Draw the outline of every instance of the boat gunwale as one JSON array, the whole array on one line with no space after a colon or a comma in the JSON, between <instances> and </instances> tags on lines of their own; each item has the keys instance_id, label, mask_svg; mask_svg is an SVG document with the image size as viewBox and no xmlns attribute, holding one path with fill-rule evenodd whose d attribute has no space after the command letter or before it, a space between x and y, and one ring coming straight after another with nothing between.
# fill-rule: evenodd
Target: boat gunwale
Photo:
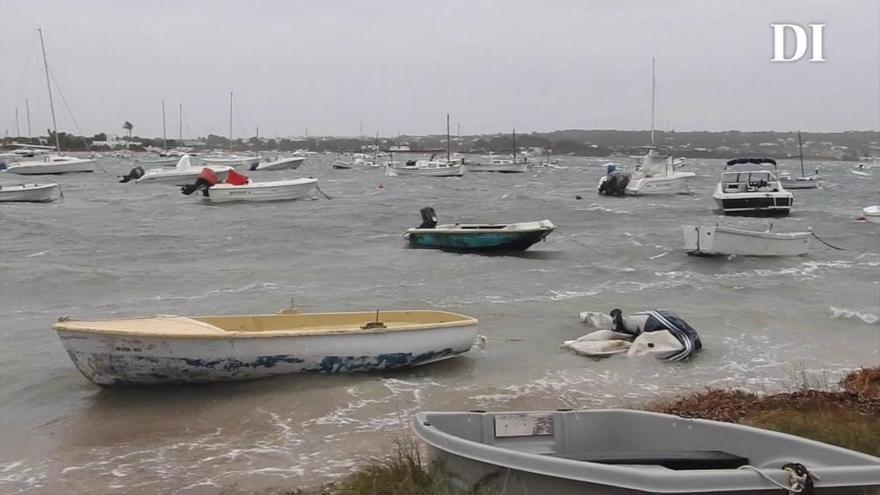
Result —
<instances>
[{"instance_id":1,"label":"boat gunwale","mask_svg":"<svg viewBox=\"0 0 880 495\"><path fill-rule=\"evenodd\" d=\"M453 321L429 323L407 323L394 327L363 328L359 326L346 326L342 328L325 328L273 330L226 330L218 326L202 321L197 318L227 318L284 317L284 313L249 315L204 315L196 317L173 315L161 315L130 318L120 318L108 320L69 320L56 322L51 328L60 336L64 333L81 333L122 337L140 337L165 339L210 340L262 338L280 338L313 337L343 335L353 336L362 335L374 335L401 332L427 331L433 329L473 326L479 323L478 319L462 314L444 311L426 310L392 310L379 313L436 313L456 317ZM159 333L150 331L88 328L88 323L123 322L137 321L140 320L172 320L176 322L184 322L193 326L203 328L203 332L193 331L174 333ZM354 312L292 313L286 316L363 315L367 317L375 317L375 311L358 311ZM376 320L365 319L363 324ZM75 328L70 325L81 324Z\"/></svg>"},{"instance_id":2,"label":"boat gunwale","mask_svg":"<svg viewBox=\"0 0 880 495\"><path fill-rule=\"evenodd\" d=\"M781 232L759 231L754 231L719 225L704 225L706 226L697 225L697 229L710 228L715 228L716 232L738 235L742 235L754 237L759 237L774 240L801 240L805 238L809 238L812 234L811 230L800 232Z\"/></svg>"},{"instance_id":3,"label":"boat gunwale","mask_svg":"<svg viewBox=\"0 0 880 495\"><path fill-rule=\"evenodd\" d=\"M412 420L413 431L420 440L439 451L481 463L553 478L655 493L673 493L728 492L733 493L744 490L768 490L772 487L753 471L737 469L673 470L647 470L642 466L617 465L555 457L492 445L454 435L435 426L427 416L436 414L465 416L469 414L491 415L502 414L553 414L567 411L509 411L489 412L419 411ZM839 451L863 459L866 464L836 466L821 466L810 470L814 473L828 475L842 469L870 472L879 468L880 459L871 455L797 436L750 426L696 418L689 418L660 413L627 409L591 409L580 411L569 411L576 413L622 413L634 415L671 416L680 421L722 427L737 427L773 437L808 443L815 447ZM732 489L711 486L696 491L693 486L681 487L669 487L670 483L694 482L704 478L709 480L721 473L736 479L727 478L726 482L736 482L745 484ZM789 480L789 473L781 469L767 468L758 468L763 475L772 477L781 484ZM827 480L818 488L847 487L856 485L837 483L833 484ZM585 464L592 472L582 475ZM553 469L554 465L568 469Z\"/></svg>"},{"instance_id":4,"label":"boat gunwale","mask_svg":"<svg viewBox=\"0 0 880 495\"><path fill-rule=\"evenodd\" d=\"M405 237L410 234L450 233L463 234L461 233L474 234L501 233L511 234L541 232L551 232L556 229L556 225L549 220L541 220L543 221L525 222L519 222L504 224L447 224L439 225L434 228L409 228L404 234ZM507 229L513 225L521 225L524 224L535 224L535 227L519 229Z\"/></svg>"}]
</instances>

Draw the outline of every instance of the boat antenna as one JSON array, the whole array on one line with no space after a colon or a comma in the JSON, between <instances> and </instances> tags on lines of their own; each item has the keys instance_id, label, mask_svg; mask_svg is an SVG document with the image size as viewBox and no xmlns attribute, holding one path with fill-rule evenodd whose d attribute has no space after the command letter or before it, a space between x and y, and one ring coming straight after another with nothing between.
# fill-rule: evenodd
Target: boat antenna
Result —
<instances>
[{"instance_id":1,"label":"boat antenna","mask_svg":"<svg viewBox=\"0 0 880 495\"><path fill-rule=\"evenodd\" d=\"M166 101L162 100L162 104L163 126L163 146L166 153L167 153L168 149L167 144L166 123L165 102Z\"/></svg>"},{"instance_id":2,"label":"boat antenna","mask_svg":"<svg viewBox=\"0 0 880 495\"><path fill-rule=\"evenodd\" d=\"M802 131L798 130L798 143L800 159L801 173L801 177L805 177L804 164L803 152L802 145L801 132Z\"/></svg>"},{"instance_id":3,"label":"boat antenna","mask_svg":"<svg viewBox=\"0 0 880 495\"><path fill-rule=\"evenodd\" d=\"M30 117L29 102L28 98L25 98L26 110L27 131L28 133L28 141L31 145L32 144L32 140L31 123Z\"/></svg>"},{"instance_id":4,"label":"boat antenna","mask_svg":"<svg viewBox=\"0 0 880 495\"><path fill-rule=\"evenodd\" d=\"M230 91L230 103L229 107L230 111L229 118L229 135L228 150L231 151L232 145L232 122L233 116L232 118L233 110L233 92Z\"/></svg>"},{"instance_id":5,"label":"boat antenna","mask_svg":"<svg viewBox=\"0 0 880 495\"><path fill-rule=\"evenodd\" d=\"M41 27L38 27L37 30L39 34L44 64L45 73L50 106L53 126L53 130L55 135L56 152L61 153L60 141L57 129L57 124L49 75L49 65L47 59L45 48L44 40Z\"/></svg>"},{"instance_id":6,"label":"boat antenna","mask_svg":"<svg viewBox=\"0 0 880 495\"><path fill-rule=\"evenodd\" d=\"M656 59L652 58L652 69L651 92L651 146L654 147L655 145L655 60Z\"/></svg>"},{"instance_id":7,"label":"boat antenna","mask_svg":"<svg viewBox=\"0 0 880 495\"><path fill-rule=\"evenodd\" d=\"M446 119L446 127L447 133L446 131L447 143L447 164L450 160L451 155L450 150L450 117L448 113L447 112Z\"/></svg>"}]
</instances>

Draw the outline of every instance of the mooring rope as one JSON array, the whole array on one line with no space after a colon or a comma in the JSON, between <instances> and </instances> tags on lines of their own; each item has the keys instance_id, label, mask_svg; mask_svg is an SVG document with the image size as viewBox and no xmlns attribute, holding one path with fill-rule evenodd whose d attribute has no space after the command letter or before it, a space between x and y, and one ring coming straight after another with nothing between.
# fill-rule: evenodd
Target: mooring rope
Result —
<instances>
[{"instance_id":1,"label":"mooring rope","mask_svg":"<svg viewBox=\"0 0 880 495\"><path fill-rule=\"evenodd\" d=\"M838 250L844 251L845 249L833 245L822 239L817 235L813 232L811 231L812 236L827 246L833 249Z\"/></svg>"},{"instance_id":2,"label":"mooring rope","mask_svg":"<svg viewBox=\"0 0 880 495\"><path fill-rule=\"evenodd\" d=\"M321 190L317 183L316 184L316 190L321 194L327 199L329 200L332 199L332 198Z\"/></svg>"}]
</instances>

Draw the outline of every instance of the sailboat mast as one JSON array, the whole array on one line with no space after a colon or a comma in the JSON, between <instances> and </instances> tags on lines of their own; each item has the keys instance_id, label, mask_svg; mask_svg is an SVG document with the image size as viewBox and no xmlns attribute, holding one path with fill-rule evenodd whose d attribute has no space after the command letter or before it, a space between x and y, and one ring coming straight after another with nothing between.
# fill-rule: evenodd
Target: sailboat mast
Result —
<instances>
[{"instance_id":1,"label":"sailboat mast","mask_svg":"<svg viewBox=\"0 0 880 495\"><path fill-rule=\"evenodd\" d=\"M163 99L162 104L163 127L163 146L166 153L168 149L167 145L166 124L166 123L165 103Z\"/></svg>"},{"instance_id":2,"label":"sailboat mast","mask_svg":"<svg viewBox=\"0 0 880 495\"><path fill-rule=\"evenodd\" d=\"M40 27L37 28L40 37L42 53L44 61L44 65L46 80L52 119L54 133L55 133L56 150L59 154L61 152L60 141L57 129L57 124L56 119L49 75L49 65L47 59L42 31Z\"/></svg>"},{"instance_id":3,"label":"sailboat mast","mask_svg":"<svg viewBox=\"0 0 880 495\"><path fill-rule=\"evenodd\" d=\"M801 177L805 177L804 163L803 156L802 144L801 133L799 129L798 134L798 142L800 159L801 173Z\"/></svg>"},{"instance_id":4,"label":"sailboat mast","mask_svg":"<svg viewBox=\"0 0 880 495\"><path fill-rule=\"evenodd\" d=\"M447 131L447 162L449 162L451 157L450 148L451 143L449 142L451 141L450 136L450 118L448 113L446 117L447 123L446 129Z\"/></svg>"},{"instance_id":5,"label":"sailboat mast","mask_svg":"<svg viewBox=\"0 0 880 495\"><path fill-rule=\"evenodd\" d=\"M655 144L655 84L655 60L656 59L652 58L652 70L651 93L651 146L653 147Z\"/></svg>"},{"instance_id":6,"label":"sailboat mast","mask_svg":"<svg viewBox=\"0 0 880 495\"><path fill-rule=\"evenodd\" d=\"M180 103L179 106L179 135L178 146L182 146L182 103Z\"/></svg>"},{"instance_id":7,"label":"sailboat mast","mask_svg":"<svg viewBox=\"0 0 880 495\"><path fill-rule=\"evenodd\" d=\"M230 108L229 117L229 135L228 150L231 151L232 143L232 125L233 103L233 92L230 92L230 97L229 110Z\"/></svg>"},{"instance_id":8,"label":"sailboat mast","mask_svg":"<svg viewBox=\"0 0 880 495\"><path fill-rule=\"evenodd\" d=\"M18 107L15 107L15 117L16 135L17 139L21 135L20 131L19 120L19 114Z\"/></svg>"},{"instance_id":9,"label":"sailboat mast","mask_svg":"<svg viewBox=\"0 0 880 495\"><path fill-rule=\"evenodd\" d=\"M374 151L374 159L373 163L375 167L377 165L379 148L379 133L377 130L376 135Z\"/></svg>"},{"instance_id":10,"label":"sailboat mast","mask_svg":"<svg viewBox=\"0 0 880 495\"><path fill-rule=\"evenodd\" d=\"M516 136L515 127L512 132L513 146L513 160L514 164L516 163L517 155Z\"/></svg>"},{"instance_id":11,"label":"sailboat mast","mask_svg":"<svg viewBox=\"0 0 880 495\"><path fill-rule=\"evenodd\" d=\"M29 101L26 97L25 99L26 107L26 118L27 126L28 138L30 144L32 141L31 122L30 118Z\"/></svg>"}]
</instances>

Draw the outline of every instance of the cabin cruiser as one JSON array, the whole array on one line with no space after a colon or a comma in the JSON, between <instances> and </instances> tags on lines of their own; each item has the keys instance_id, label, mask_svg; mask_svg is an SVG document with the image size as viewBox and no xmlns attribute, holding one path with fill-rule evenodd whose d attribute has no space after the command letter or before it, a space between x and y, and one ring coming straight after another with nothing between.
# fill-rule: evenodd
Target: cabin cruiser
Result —
<instances>
[{"instance_id":1,"label":"cabin cruiser","mask_svg":"<svg viewBox=\"0 0 880 495\"><path fill-rule=\"evenodd\" d=\"M793 195L785 189L776 176L776 160L769 158L741 158L728 161L713 194L716 203L725 215L764 216L787 216L793 203ZM741 170L732 171L731 167L744 166ZM768 170L767 165L773 165L773 171Z\"/></svg>"}]
</instances>

